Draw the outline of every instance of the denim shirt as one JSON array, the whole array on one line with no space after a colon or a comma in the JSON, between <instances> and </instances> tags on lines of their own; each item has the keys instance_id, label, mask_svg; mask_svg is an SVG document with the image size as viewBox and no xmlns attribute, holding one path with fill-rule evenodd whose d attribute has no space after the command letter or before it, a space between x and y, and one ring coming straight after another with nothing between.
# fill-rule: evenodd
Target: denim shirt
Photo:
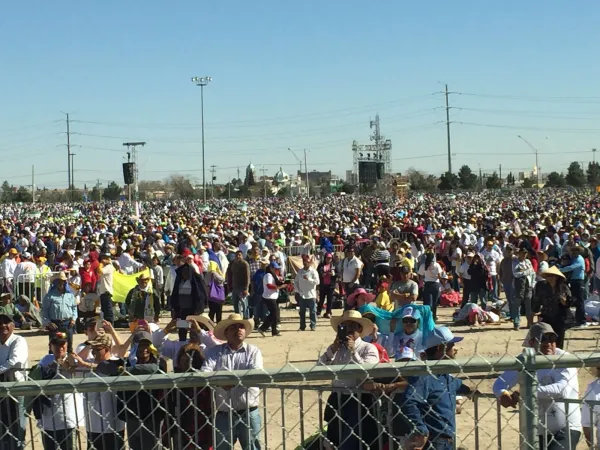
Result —
<instances>
[{"instance_id":1,"label":"denim shirt","mask_svg":"<svg viewBox=\"0 0 600 450\"><path fill-rule=\"evenodd\" d=\"M578 255L574 258L573 258L570 265L560 268L561 273L571 272L571 280L583 280L585 273L585 263L584 258L580 255Z\"/></svg>"},{"instance_id":2,"label":"denim shirt","mask_svg":"<svg viewBox=\"0 0 600 450\"><path fill-rule=\"evenodd\" d=\"M43 321L45 325L54 320L67 320L69 319L76 320L78 316L77 306L75 298L72 293L67 291L63 294L60 294L56 288L52 288L45 296L42 302L41 313Z\"/></svg>"},{"instance_id":3,"label":"denim shirt","mask_svg":"<svg viewBox=\"0 0 600 450\"><path fill-rule=\"evenodd\" d=\"M404 415L412 426L408 434L416 432L422 435L429 436L429 440L433 441L438 437L454 438L456 427L455 413L456 405L456 395L463 385L461 380L447 374L408 377L409 386L404 394L395 397L395 401L401 409Z\"/></svg>"}]
</instances>

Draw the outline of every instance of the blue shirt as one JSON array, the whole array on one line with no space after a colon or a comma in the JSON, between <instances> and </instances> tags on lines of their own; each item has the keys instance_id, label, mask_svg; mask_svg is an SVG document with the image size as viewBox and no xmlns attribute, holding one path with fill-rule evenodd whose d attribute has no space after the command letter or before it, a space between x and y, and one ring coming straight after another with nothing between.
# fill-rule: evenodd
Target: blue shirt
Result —
<instances>
[{"instance_id":1,"label":"blue shirt","mask_svg":"<svg viewBox=\"0 0 600 450\"><path fill-rule=\"evenodd\" d=\"M71 319L76 320L78 316L78 310L75 298L72 292L67 291L63 294L60 294L57 289L53 287L46 295L42 301L41 314L44 324L48 324L50 321L59 320L63 321Z\"/></svg>"},{"instance_id":2,"label":"blue shirt","mask_svg":"<svg viewBox=\"0 0 600 450\"><path fill-rule=\"evenodd\" d=\"M580 255L579 255L572 259L570 265L560 268L561 273L571 272L571 280L584 280L585 264L584 258Z\"/></svg>"},{"instance_id":3,"label":"blue shirt","mask_svg":"<svg viewBox=\"0 0 600 450\"><path fill-rule=\"evenodd\" d=\"M456 407L456 395L462 388L462 381L448 374L408 377L409 386L404 394L395 396L394 400L401 409L406 418L413 425L409 433L417 432L428 437L430 441L435 441L438 437L454 438L456 427L455 411Z\"/></svg>"}]
</instances>

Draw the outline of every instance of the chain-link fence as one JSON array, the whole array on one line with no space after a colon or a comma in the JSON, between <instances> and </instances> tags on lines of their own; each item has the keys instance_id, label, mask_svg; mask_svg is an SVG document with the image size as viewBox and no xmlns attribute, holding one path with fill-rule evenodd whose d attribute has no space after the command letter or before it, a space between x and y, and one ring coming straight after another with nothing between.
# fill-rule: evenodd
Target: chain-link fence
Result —
<instances>
[{"instance_id":1,"label":"chain-link fence","mask_svg":"<svg viewBox=\"0 0 600 450\"><path fill-rule=\"evenodd\" d=\"M578 389L578 369L600 367L600 353L543 356L526 347L521 356L489 359L478 356L465 359L334 366L321 365L302 367L287 364L282 368L235 371L164 373L124 370L123 360L109 360L103 369L62 371L60 365L34 366L24 380L0 383L0 449L81 449L210 449L240 448L257 449L385 449L420 448L426 438L433 448L506 449L575 448L576 442L583 448L585 439L580 436L582 422L587 436L597 449L600 402L591 393L596 392L592 381L584 401ZM483 392L484 380L494 380L493 392ZM6 372L2 376L5 381L11 376Z\"/></svg>"}]
</instances>

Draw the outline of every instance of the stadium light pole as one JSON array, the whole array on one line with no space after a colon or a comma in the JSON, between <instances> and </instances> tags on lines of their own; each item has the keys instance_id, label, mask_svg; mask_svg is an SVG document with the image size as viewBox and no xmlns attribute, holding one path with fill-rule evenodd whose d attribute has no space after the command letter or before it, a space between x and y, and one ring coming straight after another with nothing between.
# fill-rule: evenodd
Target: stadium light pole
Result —
<instances>
[{"instance_id":1,"label":"stadium light pole","mask_svg":"<svg viewBox=\"0 0 600 450\"><path fill-rule=\"evenodd\" d=\"M517 135L517 137L524 141L531 149L535 155L536 176L537 180L536 183L539 189L540 179L539 173L540 173L538 162L538 160L539 150L535 147L533 145L520 135ZM547 137L544 139L548 139Z\"/></svg>"},{"instance_id":2,"label":"stadium light pole","mask_svg":"<svg viewBox=\"0 0 600 450\"><path fill-rule=\"evenodd\" d=\"M200 87L201 91L201 119L202 141L202 171L203 199L205 205L206 203L206 188L205 165L205 149L204 126L203 98L203 91L204 87L208 85L208 83L212 81L212 77L208 76L203 77L192 77L191 80L195 85Z\"/></svg>"}]
</instances>

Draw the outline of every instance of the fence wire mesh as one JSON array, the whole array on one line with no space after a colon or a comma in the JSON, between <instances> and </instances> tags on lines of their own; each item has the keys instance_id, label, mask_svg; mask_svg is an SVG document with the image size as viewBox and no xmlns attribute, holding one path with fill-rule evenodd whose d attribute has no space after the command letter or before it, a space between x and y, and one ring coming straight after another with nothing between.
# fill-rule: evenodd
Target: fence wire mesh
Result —
<instances>
[{"instance_id":1,"label":"fence wire mesh","mask_svg":"<svg viewBox=\"0 0 600 450\"><path fill-rule=\"evenodd\" d=\"M492 358L474 355L468 358L388 363L331 365L300 365L289 362L280 368L235 371L224 368L215 372L202 372L194 369L181 373L169 373L144 365L128 368L122 360L111 359L91 370L67 366L67 361L37 365L21 375L4 371L3 380L14 379L0 384L0 448L79 449L222 449L226 448L271 449L385 449L420 448L426 435L434 448L512 449L517 448L568 448L585 447L585 438L579 435L582 424L587 438L598 449L599 382L594 371L600 364L600 352L544 356L526 348L520 356L507 355ZM585 394L579 387L585 381L590 382Z\"/></svg>"}]
</instances>

